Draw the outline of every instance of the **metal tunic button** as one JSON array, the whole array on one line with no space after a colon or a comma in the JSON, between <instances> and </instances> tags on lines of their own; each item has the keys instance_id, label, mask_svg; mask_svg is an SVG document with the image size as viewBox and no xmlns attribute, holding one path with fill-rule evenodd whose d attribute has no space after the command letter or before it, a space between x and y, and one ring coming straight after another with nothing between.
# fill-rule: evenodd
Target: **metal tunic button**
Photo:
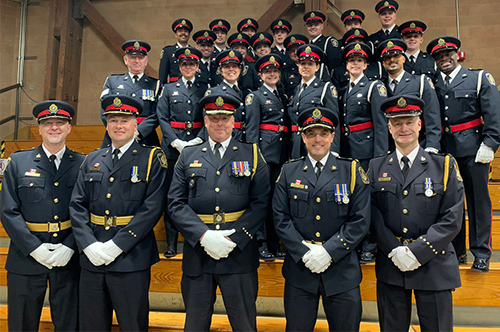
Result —
<instances>
[{"instance_id":1,"label":"metal tunic button","mask_svg":"<svg viewBox=\"0 0 500 332\"><path fill-rule=\"evenodd\" d=\"M405 234L409 231L408 230L407 228L403 228L402 232L403 230L403 234L404 232Z\"/></svg>"},{"instance_id":2,"label":"metal tunic button","mask_svg":"<svg viewBox=\"0 0 500 332\"><path fill-rule=\"evenodd\" d=\"M54 215L54 220L58 220L59 219L58 215Z\"/></svg>"},{"instance_id":3,"label":"metal tunic button","mask_svg":"<svg viewBox=\"0 0 500 332\"><path fill-rule=\"evenodd\" d=\"M221 172L220 174L220 171L217 171L216 174L218 176L220 176Z\"/></svg>"},{"instance_id":4,"label":"metal tunic button","mask_svg":"<svg viewBox=\"0 0 500 332\"><path fill-rule=\"evenodd\" d=\"M321 202L321 198L319 197L317 197L316 200L316 202L320 203Z\"/></svg>"},{"instance_id":5,"label":"metal tunic button","mask_svg":"<svg viewBox=\"0 0 500 332\"><path fill-rule=\"evenodd\" d=\"M219 211L220 209L219 205L218 207L217 205L215 208L215 211Z\"/></svg>"},{"instance_id":6,"label":"metal tunic button","mask_svg":"<svg viewBox=\"0 0 500 332\"><path fill-rule=\"evenodd\" d=\"M295 201L298 197L296 196L298 195L295 195L293 197Z\"/></svg>"},{"instance_id":7,"label":"metal tunic button","mask_svg":"<svg viewBox=\"0 0 500 332\"><path fill-rule=\"evenodd\" d=\"M106 197L109 199L110 197L111 199L111 193L107 193Z\"/></svg>"},{"instance_id":8,"label":"metal tunic button","mask_svg":"<svg viewBox=\"0 0 500 332\"><path fill-rule=\"evenodd\" d=\"M216 193L220 192L220 190L217 186L217 188L215 188L215 192L218 192Z\"/></svg>"},{"instance_id":9,"label":"metal tunic button","mask_svg":"<svg viewBox=\"0 0 500 332\"><path fill-rule=\"evenodd\" d=\"M403 209L402 213L403 212L405 214L409 213L408 212L408 210L407 209Z\"/></svg>"},{"instance_id":10,"label":"metal tunic button","mask_svg":"<svg viewBox=\"0 0 500 332\"><path fill-rule=\"evenodd\" d=\"M315 236L316 234L316 237L320 237L321 236L320 232L316 232Z\"/></svg>"},{"instance_id":11,"label":"metal tunic button","mask_svg":"<svg viewBox=\"0 0 500 332\"><path fill-rule=\"evenodd\" d=\"M109 180L109 182L113 182L114 181L114 177L110 177Z\"/></svg>"},{"instance_id":12,"label":"metal tunic button","mask_svg":"<svg viewBox=\"0 0 500 332\"><path fill-rule=\"evenodd\" d=\"M110 214L109 210L105 210L105 214L108 215Z\"/></svg>"},{"instance_id":13,"label":"metal tunic button","mask_svg":"<svg viewBox=\"0 0 500 332\"><path fill-rule=\"evenodd\" d=\"M59 182L55 182L54 185L55 186L57 186L55 187L59 186Z\"/></svg>"},{"instance_id":14,"label":"metal tunic button","mask_svg":"<svg viewBox=\"0 0 500 332\"><path fill-rule=\"evenodd\" d=\"M53 202L54 200L54 203L58 203L59 202L58 198L54 198Z\"/></svg>"},{"instance_id":15,"label":"metal tunic button","mask_svg":"<svg viewBox=\"0 0 500 332\"><path fill-rule=\"evenodd\" d=\"M34 187L32 186L35 184L31 183L29 185L30 187Z\"/></svg>"},{"instance_id":16,"label":"metal tunic button","mask_svg":"<svg viewBox=\"0 0 500 332\"><path fill-rule=\"evenodd\" d=\"M404 190L403 193L404 196L407 196L408 195L408 191L406 190Z\"/></svg>"},{"instance_id":17,"label":"metal tunic button","mask_svg":"<svg viewBox=\"0 0 500 332\"><path fill-rule=\"evenodd\" d=\"M316 215L316 220L319 220L317 221L321 220L321 216L320 215Z\"/></svg>"}]
</instances>

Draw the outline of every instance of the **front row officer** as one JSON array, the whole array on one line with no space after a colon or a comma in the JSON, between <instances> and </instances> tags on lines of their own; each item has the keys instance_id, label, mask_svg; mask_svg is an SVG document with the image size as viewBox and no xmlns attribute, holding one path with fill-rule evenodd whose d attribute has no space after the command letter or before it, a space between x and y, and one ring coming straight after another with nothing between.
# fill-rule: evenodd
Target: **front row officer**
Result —
<instances>
[{"instance_id":1,"label":"front row officer","mask_svg":"<svg viewBox=\"0 0 500 332\"><path fill-rule=\"evenodd\" d=\"M114 309L121 331L148 331L149 302L148 298L151 274L150 267L159 261L157 245L153 229L164 211L168 186L166 182L166 170L167 164L164 152L160 149L138 144L133 135L137 129L136 115L141 113L141 104L129 96L112 95L103 99L101 105L107 117L107 130L112 142L111 147L91 152L82 165L71 197L70 212L76 242L80 251L81 274L80 279L80 331L110 331Z\"/></svg>"},{"instance_id":2,"label":"front row officer","mask_svg":"<svg viewBox=\"0 0 500 332\"><path fill-rule=\"evenodd\" d=\"M330 330L341 331L359 331L362 308L359 284L362 278L360 267L355 249L367 232L370 224L370 207L369 181L358 161L336 157L330 150L338 120L336 113L326 108L319 107L306 109L298 118L302 128L302 137L309 155L284 165L276 187L273 199L274 220L277 234L283 242L288 252L283 265L283 275L285 279L284 305L287 322L286 331L313 331L316 322L319 298L322 297L324 307Z\"/></svg>"},{"instance_id":3,"label":"front row officer","mask_svg":"<svg viewBox=\"0 0 500 332\"><path fill-rule=\"evenodd\" d=\"M185 147L175 167L173 179L168 197L170 216L185 239L181 288L186 310L185 331L209 331L217 287L219 285L232 329L236 331L256 331L256 302L258 287L257 269L259 265L259 257L258 246L255 234L263 223L266 215L270 189L268 168L256 144L243 143L231 137L234 124L234 112L240 105L240 100L227 94L212 94L204 97L200 102L205 108L205 124L209 137L207 142L197 146Z\"/></svg>"},{"instance_id":4,"label":"front row officer","mask_svg":"<svg viewBox=\"0 0 500 332\"><path fill-rule=\"evenodd\" d=\"M65 144L66 138L71 130L70 122L75 112L72 106L62 101L50 100L39 103L34 107L33 114L38 120L42 144L36 148L11 154L4 176L3 189L1 193L1 221L11 240L6 264L8 295L8 331L37 331L47 286L50 285L49 299L53 324L56 331L78 331L78 279L79 275L78 256L74 254L76 246L69 218L69 208L71 193L80 165L84 161L84 156L68 149Z\"/></svg>"},{"instance_id":5,"label":"front row officer","mask_svg":"<svg viewBox=\"0 0 500 332\"><path fill-rule=\"evenodd\" d=\"M389 130L395 142L396 149L393 153L372 159L369 166L369 174L372 190L372 229L378 244L378 250L376 259L377 297L380 327L382 331L408 331L411 317L412 301L412 291L415 296L419 320L422 331L453 331L452 290L461 286L457 258L451 241L459 232L462 220L464 193L462 181L454 160L450 155L429 153L419 146L418 139L421 123L419 117L425 106L424 101L414 96L404 95L389 98L381 107L389 121Z\"/></svg>"}]
</instances>

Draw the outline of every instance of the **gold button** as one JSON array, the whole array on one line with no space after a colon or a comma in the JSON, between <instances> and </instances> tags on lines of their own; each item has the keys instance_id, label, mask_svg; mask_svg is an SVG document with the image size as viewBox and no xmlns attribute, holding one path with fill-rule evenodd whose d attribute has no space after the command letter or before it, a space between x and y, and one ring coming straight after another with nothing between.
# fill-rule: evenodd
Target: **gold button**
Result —
<instances>
[{"instance_id":1,"label":"gold button","mask_svg":"<svg viewBox=\"0 0 500 332\"><path fill-rule=\"evenodd\" d=\"M220 229L220 225L217 224L215 227L218 231Z\"/></svg>"},{"instance_id":2,"label":"gold button","mask_svg":"<svg viewBox=\"0 0 500 332\"><path fill-rule=\"evenodd\" d=\"M55 187L59 186L59 182L55 182L54 185L55 186L57 186Z\"/></svg>"},{"instance_id":3,"label":"gold button","mask_svg":"<svg viewBox=\"0 0 500 332\"><path fill-rule=\"evenodd\" d=\"M110 211L109 213L109 210L105 210L105 214L108 215L109 215Z\"/></svg>"},{"instance_id":4,"label":"gold button","mask_svg":"<svg viewBox=\"0 0 500 332\"><path fill-rule=\"evenodd\" d=\"M58 198L54 198L53 202L54 200L54 203L58 203L59 202Z\"/></svg>"},{"instance_id":5,"label":"gold button","mask_svg":"<svg viewBox=\"0 0 500 332\"><path fill-rule=\"evenodd\" d=\"M217 186L215 189L215 193L216 191L217 193L221 191L220 190Z\"/></svg>"},{"instance_id":6,"label":"gold button","mask_svg":"<svg viewBox=\"0 0 500 332\"><path fill-rule=\"evenodd\" d=\"M53 237L58 237L58 233L53 233Z\"/></svg>"},{"instance_id":7,"label":"gold button","mask_svg":"<svg viewBox=\"0 0 500 332\"><path fill-rule=\"evenodd\" d=\"M114 177L110 177L109 180L109 182L113 182L114 181Z\"/></svg>"},{"instance_id":8,"label":"gold button","mask_svg":"<svg viewBox=\"0 0 500 332\"><path fill-rule=\"evenodd\" d=\"M106 231L110 229L110 226L105 226L105 229Z\"/></svg>"},{"instance_id":9,"label":"gold button","mask_svg":"<svg viewBox=\"0 0 500 332\"><path fill-rule=\"evenodd\" d=\"M221 172L220 174L220 171L217 171L216 174L218 176L220 176Z\"/></svg>"},{"instance_id":10,"label":"gold button","mask_svg":"<svg viewBox=\"0 0 500 332\"><path fill-rule=\"evenodd\" d=\"M445 250L443 250L442 252L443 256L445 254Z\"/></svg>"},{"instance_id":11,"label":"gold button","mask_svg":"<svg viewBox=\"0 0 500 332\"><path fill-rule=\"evenodd\" d=\"M106 197L109 199L110 197L111 199L111 193L107 193Z\"/></svg>"},{"instance_id":12,"label":"gold button","mask_svg":"<svg viewBox=\"0 0 500 332\"><path fill-rule=\"evenodd\" d=\"M192 172L191 177L194 177L195 175L195 173L193 173Z\"/></svg>"},{"instance_id":13,"label":"gold button","mask_svg":"<svg viewBox=\"0 0 500 332\"><path fill-rule=\"evenodd\" d=\"M449 127L446 127L445 130L447 133L450 131Z\"/></svg>"},{"instance_id":14,"label":"gold button","mask_svg":"<svg viewBox=\"0 0 500 332\"><path fill-rule=\"evenodd\" d=\"M316 237L320 237L321 236L320 232L316 232L315 236L316 234Z\"/></svg>"},{"instance_id":15,"label":"gold button","mask_svg":"<svg viewBox=\"0 0 500 332\"><path fill-rule=\"evenodd\" d=\"M403 212L405 214L409 213L408 212L408 210L407 209L403 209L402 213Z\"/></svg>"},{"instance_id":16,"label":"gold button","mask_svg":"<svg viewBox=\"0 0 500 332\"><path fill-rule=\"evenodd\" d=\"M308 189L308 185L305 185L304 189L305 187L306 191Z\"/></svg>"},{"instance_id":17,"label":"gold button","mask_svg":"<svg viewBox=\"0 0 500 332\"><path fill-rule=\"evenodd\" d=\"M54 215L54 220L58 220L59 219L58 215Z\"/></svg>"},{"instance_id":18,"label":"gold button","mask_svg":"<svg viewBox=\"0 0 500 332\"><path fill-rule=\"evenodd\" d=\"M345 246L347 246L347 243L342 244Z\"/></svg>"},{"instance_id":19,"label":"gold button","mask_svg":"<svg viewBox=\"0 0 500 332\"><path fill-rule=\"evenodd\" d=\"M385 190L384 186L382 189L381 187L381 191L385 191Z\"/></svg>"},{"instance_id":20,"label":"gold button","mask_svg":"<svg viewBox=\"0 0 500 332\"><path fill-rule=\"evenodd\" d=\"M217 205L215 208L215 211L219 211L220 209L219 205L218 207Z\"/></svg>"},{"instance_id":21,"label":"gold button","mask_svg":"<svg viewBox=\"0 0 500 332\"><path fill-rule=\"evenodd\" d=\"M32 186L35 184L31 183L29 185L30 187L34 187Z\"/></svg>"},{"instance_id":22,"label":"gold button","mask_svg":"<svg viewBox=\"0 0 500 332\"><path fill-rule=\"evenodd\" d=\"M89 182L92 182L93 180L93 178L91 178L90 177Z\"/></svg>"},{"instance_id":23,"label":"gold button","mask_svg":"<svg viewBox=\"0 0 500 332\"><path fill-rule=\"evenodd\" d=\"M403 230L403 233L407 233L408 231L408 229L407 228L403 228L402 232Z\"/></svg>"},{"instance_id":24,"label":"gold button","mask_svg":"<svg viewBox=\"0 0 500 332\"><path fill-rule=\"evenodd\" d=\"M293 197L295 201L298 197L296 196L298 195L295 195Z\"/></svg>"},{"instance_id":25,"label":"gold button","mask_svg":"<svg viewBox=\"0 0 500 332\"><path fill-rule=\"evenodd\" d=\"M321 220L321 216L320 215L316 215L316 220L319 220L317 221Z\"/></svg>"},{"instance_id":26,"label":"gold button","mask_svg":"<svg viewBox=\"0 0 500 332\"><path fill-rule=\"evenodd\" d=\"M349 247L347 247L346 250L349 250Z\"/></svg>"},{"instance_id":27,"label":"gold button","mask_svg":"<svg viewBox=\"0 0 500 332\"><path fill-rule=\"evenodd\" d=\"M317 197L316 200L316 202L320 203L321 202L321 198L319 197Z\"/></svg>"},{"instance_id":28,"label":"gold button","mask_svg":"<svg viewBox=\"0 0 500 332\"><path fill-rule=\"evenodd\" d=\"M403 193L404 196L407 196L408 195L408 191L406 190L404 190Z\"/></svg>"}]
</instances>

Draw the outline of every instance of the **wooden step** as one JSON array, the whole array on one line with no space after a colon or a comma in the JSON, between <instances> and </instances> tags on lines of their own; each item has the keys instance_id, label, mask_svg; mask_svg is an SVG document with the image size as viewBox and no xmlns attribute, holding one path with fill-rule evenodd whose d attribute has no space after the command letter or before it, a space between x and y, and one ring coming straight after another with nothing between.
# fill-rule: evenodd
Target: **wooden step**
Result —
<instances>
[{"instance_id":1,"label":"wooden step","mask_svg":"<svg viewBox=\"0 0 500 332\"><path fill-rule=\"evenodd\" d=\"M102 139L106 130L104 125L73 125L70 133L67 138L69 140L98 140L102 141ZM35 140L33 141L41 142L42 138L39 132L38 126L30 126L30 140Z\"/></svg>"}]
</instances>

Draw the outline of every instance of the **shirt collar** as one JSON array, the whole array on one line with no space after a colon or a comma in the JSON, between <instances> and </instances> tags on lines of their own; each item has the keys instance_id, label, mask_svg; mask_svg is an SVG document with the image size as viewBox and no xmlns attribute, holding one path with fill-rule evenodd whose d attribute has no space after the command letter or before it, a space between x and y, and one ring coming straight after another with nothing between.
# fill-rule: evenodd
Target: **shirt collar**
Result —
<instances>
[{"instance_id":1,"label":"shirt collar","mask_svg":"<svg viewBox=\"0 0 500 332\"><path fill-rule=\"evenodd\" d=\"M415 62L418 57L421 51L419 50L417 50L416 53L412 54L410 54L406 52L405 53L406 56L409 61L411 55L413 55L415 60Z\"/></svg>"},{"instance_id":2,"label":"shirt collar","mask_svg":"<svg viewBox=\"0 0 500 332\"><path fill-rule=\"evenodd\" d=\"M224 152L225 151L226 151L231 139L231 135L229 138L222 142L220 142L222 146ZM211 137L210 136L208 140L212 151L213 151L214 147L216 143L216 142L211 139Z\"/></svg>"},{"instance_id":3,"label":"shirt collar","mask_svg":"<svg viewBox=\"0 0 500 332\"><path fill-rule=\"evenodd\" d=\"M130 147L133 144L134 140L135 139L131 139L130 141L120 148L118 149L120 150L119 157L125 153ZM116 148L113 143L112 146L112 153Z\"/></svg>"},{"instance_id":4,"label":"shirt collar","mask_svg":"<svg viewBox=\"0 0 500 332\"><path fill-rule=\"evenodd\" d=\"M133 74L129 72L130 73L128 73L131 79L133 79L133 76L136 75L138 76L138 80L140 80L144 74L145 73L137 74Z\"/></svg>"},{"instance_id":5,"label":"shirt collar","mask_svg":"<svg viewBox=\"0 0 500 332\"><path fill-rule=\"evenodd\" d=\"M354 83L356 85L358 84L360 80L364 77L364 74L361 74L356 80L352 82L351 80L350 83Z\"/></svg>"},{"instance_id":6,"label":"shirt collar","mask_svg":"<svg viewBox=\"0 0 500 332\"><path fill-rule=\"evenodd\" d=\"M225 80L224 81L230 88L234 88L232 87L237 86L239 89L238 83L232 84Z\"/></svg>"},{"instance_id":7,"label":"shirt collar","mask_svg":"<svg viewBox=\"0 0 500 332\"><path fill-rule=\"evenodd\" d=\"M382 28L383 32L384 31L388 30L390 35L390 32L391 34L395 26L395 24L394 24L389 28L388 29Z\"/></svg>"},{"instance_id":8,"label":"shirt collar","mask_svg":"<svg viewBox=\"0 0 500 332\"><path fill-rule=\"evenodd\" d=\"M321 162L322 166L322 169L325 166L329 156L329 153L328 153L318 162ZM311 157L311 156L308 152L308 157L313 167L317 167L316 166L317 161Z\"/></svg>"},{"instance_id":9,"label":"shirt collar","mask_svg":"<svg viewBox=\"0 0 500 332\"><path fill-rule=\"evenodd\" d=\"M306 83L308 87L310 86L316 77L314 75L313 78L310 80L306 82L304 82L302 80L301 85L303 85L305 83Z\"/></svg>"},{"instance_id":10,"label":"shirt collar","mask_svg":"<svg viewBox=\"0 0 500 332\"><path fill-rule=\"evenodd\" d=\"M409 167L411 167L418 153L419 149L420 146L418 144L417 147L413 150L407 156L409 159ZM402 163L401 159L403 156L403 155L396 147L396 153L399 164L402 168Z\"/></svg>"},{"instance_id":11,"label":"shirt collar","mask_svg":"<svg viewBox=\"0 0 500 332\"><path fill-rule=\"evenodd\" d=\"M264 86L272 93L274 93L275 89L270 88L269 86L264 83L263 86Z\"/></svg>"},{"instance_id":12,"label":"shirt collar","mask_svg":"<svg viewBox=\"0 0 500 332\"><path fill-rule=\"evenodd\" d=\"M182 75L182 81L187 88L187 82L188 80L184 77ZM194 85L195 79L195 78L194 76L192 80L189 80L193 83L191 84Z\"/></svg>"},{"instance_id":13,"label":"shirt collar","mask_svg":"<svg viewBox=\"0 0 500 332\"><path fill-rule=\"evenodd\" d=\"M399 76L394 79L393 79L389 77L389 81L391 81L388 83L392 83L395 80L399 81L397 82L400 83L404 75L405 71L403 70Z\"/></svg>"},{"instance_id":14,"label":"shirt collar","mask_svg":"<svg viewBox=\"0 0 500 332\"><path fill-rule=\"evenodd\" d=\"M312 38L311 43L314 43L323 35L321 34L319 35L313 39Z\"/></svg>"},{"instance_id":15,"label":"shirt collar","mask_svg":"<svg viewBox=\"0 0 500 332\"><path fill-rule=\"evenodd\" d=\"M60 162L61 161L64 154L66 150L66 146L64 146L59 152L55 153L56 159L56 160ZM42 143L42 148L45 153L47 156L47 158L51 158L49 157L53 154L51 153L50 153Z\"/></svg>"},{"instance_id":16,"label":"shirt collar","mask_svg":"<svg viewBox=\"0 0 500 332\"><path fill-rule=\"evenodd\" d=\"M453 81L453 80L456 76L462 67L463 66L459 65L448 75L447 75L442 72L441 71L441 75L444 82L445 81L445 77L448 76L450 77L450 81L449 82Z\"/></svg>"}]
</instances>

